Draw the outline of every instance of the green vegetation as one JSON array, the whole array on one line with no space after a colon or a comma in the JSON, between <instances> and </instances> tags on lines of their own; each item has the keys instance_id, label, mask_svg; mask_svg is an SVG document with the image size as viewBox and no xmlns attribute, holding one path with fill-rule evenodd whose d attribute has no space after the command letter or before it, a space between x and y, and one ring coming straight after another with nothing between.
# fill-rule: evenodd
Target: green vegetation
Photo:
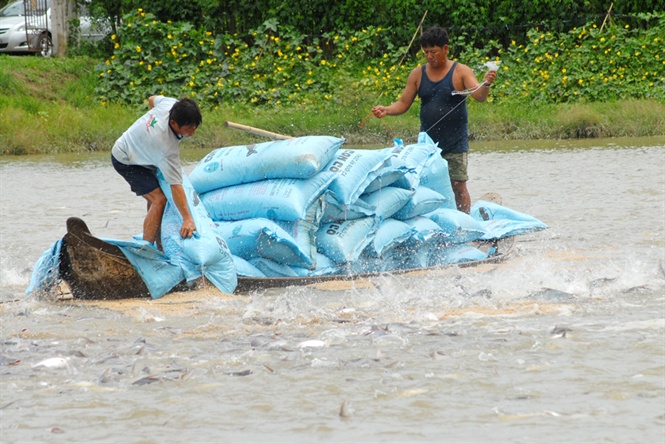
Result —
<instances>
[{"instance_id":1,"label":"green vegetation","mask_svg":"<svg viewBox=\"0 0 665 444\"><path fill-rule=\"evenodd\" d=\"M109 38L116 43L114 54L97 68L100 77L97 91L101 103L141 103L147 94L162 94L177 97L186 95L210 107L230 103L313 106L328 102L343 106L345 97L356 96L364 103L382 93L389 101L398 98L410 71L425 60L420 54L413 55L405 48L392 45L386 29L371 27L358 31L326 34L307 43L305 36L288 27L279 26L275 19L266 22L246 36L213 33L184 22L159 22L154 15L139 8L135 13L125 16L124 26ZM640 14L650 26L645 29L616 24L601 29L594 22L562 33L540 32L534 29L528 32L528 42L523 45L512 41L505 50L497 41L491 41L481 50L465 44L465 36L454 36L451 55L481 73L487 61L499 62L500 76L491 99L500 102L537 101L541 104L566 102L579 103L644 97L665 102L665 14Z\"/></svg>"},{"instance_id":2,"label":"green vegetation","mask_svg":"<svg viewBox=\"0 0 665 444\"><path fill-rule=\"evenodd\" d=\"M81 56L58 59L0 56L0 154L108 151L122 132L146 110L146 97L155 94L193 97L202 104L205 122L188 145L207 149L265 139L224 127L227 120L290 135L328 134L345 137L349 144L389 145L393 136L412 142L419 128L418 103L403 116L377 120L370 113L372 104L388 104L397 98L411 69L424 61L420 54L392 44L389 30L377 27L326 34L316 38L304 37L293 29L269 20L246 36L216 34L188 24L163 22L141 9L126 17L124 26L109 38L115 52L106 60ZM470 133L474 140L639 136L665 135L665 26L662 14L642 14L643 27L615 23L602 27L592 23L566 32L555 33L530 30L525 43L511 42L505 48L494 40L480 48L465 44L465 35L453 36L451 57L471 66L480 78L486 61L499 61L499 77L486 104L469 101Z\"/></svg>"},{"instance_id":3,"label":"green vegetation","mask_svg":"<svg viewBox=\"0 0 665 444\"><path fill-rule=\"evenodd\" d=\"M142 8L161 22L187 22L197 29L206 29L215 35L222 34L248 35L267 21L275 19L283 26L297 30L308 37L307 44L312 43L311 39L344 31L358 31L372 26L390 30L390 39L397 47L408 41L427 10L425 25L438 24L449 28L454 35L464 35L467 44L476 47L495 38L504 48L514 39L520 45L527 41L526 32L533 27L542 32L564 32L594 20L600 26L610 8L612 15L633 27L646 26L635 14L664 10L663 0L556 0L533 0L516 2L512 0L467 0L463 2L452 2L448 0L347 0L341 1L319 0L257 0L249 2L245 0L163 0L152 2L141 0L77 0L87 3L90 11L98 17L112 17L116 23L127 14Z\"/></svg>"}]
</instances>

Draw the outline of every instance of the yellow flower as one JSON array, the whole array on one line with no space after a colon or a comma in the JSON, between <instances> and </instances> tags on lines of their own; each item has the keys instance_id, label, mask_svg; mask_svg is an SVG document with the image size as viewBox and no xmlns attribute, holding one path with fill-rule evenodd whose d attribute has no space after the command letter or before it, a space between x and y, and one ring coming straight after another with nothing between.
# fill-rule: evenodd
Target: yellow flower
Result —
<instances>
[{"instance_id":1,"label":"yellow flower","mask_svg":"<svg viewBox=\"0 0 665 444\"><path fill-rule=\"evenodd\" d=\"M578 82L579 85L582 85L583 84L583 80L581 79L579 79Z\"/></svg>"},{"instance_id":2,"label":"yellow flower","mask_svg":"<svg viewBox=\"0 0 665 444\"><path fill-rule=\"evenodd\" d=\"M152 65L148 65L147 69L150 71L152 70Z\"/></svg>"},{"instance_id":3,"label":"yellow flower","mask_svg":"<svg viewBox=\"0 0 665 444\"><path fill-rule=\"evenodd\" d=\"M141 52L141 48L140 46L136 46L136 51L140 53Z\"/></svg>"},{"instance_id":4,"label":"yellow flower","mask_svg":"<svg viewBox=\"0 0 665 444\"><path fill-rule=\"evenodd\" d=\"M111 40L115 40L116 39L116 35L114 34L111 35Z\"/></svg>"}]
</instances>

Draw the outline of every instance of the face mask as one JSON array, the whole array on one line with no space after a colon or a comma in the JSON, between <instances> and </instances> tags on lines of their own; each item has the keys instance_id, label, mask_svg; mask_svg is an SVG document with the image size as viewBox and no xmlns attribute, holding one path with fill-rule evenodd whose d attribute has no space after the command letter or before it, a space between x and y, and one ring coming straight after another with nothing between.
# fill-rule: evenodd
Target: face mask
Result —
<instances>
[{"instance_id":1,"label":"face mask","mask_svg":"<svg viewBox=\"0 0 665 444\"><path fill-rule=\"evenodd\" d=\"M180 134L178 135L180 140L191 137L191 134Z\"/></svg>"}]
</instances>

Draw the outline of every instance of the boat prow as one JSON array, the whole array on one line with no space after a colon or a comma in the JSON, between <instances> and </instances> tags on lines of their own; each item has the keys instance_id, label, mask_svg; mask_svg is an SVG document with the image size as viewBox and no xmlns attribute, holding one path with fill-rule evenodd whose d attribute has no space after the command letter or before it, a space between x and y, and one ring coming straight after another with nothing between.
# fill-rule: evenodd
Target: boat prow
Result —
<instances>
[{"instance_id":1,"label":"boat prow","mask_svg":"<svg viewBox=\"0 0 665 444\"><path fill-rule=\"evenodd\" d=\"M63 238L60 261L60 276L68 286L74 298L81 299L123 299L135 297L149 297L150 293L143 280L126 257L118 247L93 236L86 224L81 218L71 217L66 222L67 232Z\"/></svg>"}]
</instances>

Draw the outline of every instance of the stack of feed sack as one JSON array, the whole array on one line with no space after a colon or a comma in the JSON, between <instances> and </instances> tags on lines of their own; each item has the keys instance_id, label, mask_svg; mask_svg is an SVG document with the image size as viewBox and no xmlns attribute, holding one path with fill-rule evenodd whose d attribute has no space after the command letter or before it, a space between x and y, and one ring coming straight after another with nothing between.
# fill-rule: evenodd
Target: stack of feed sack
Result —
<instances>
[{"instance_id":1,"label":"stack of feed sack","mask_svg":"<svg viewBox=\"0 0 665 444\"><path fill-rule=\"evenodd\" d=\"M251 277L280 276L294 277L333 274L352 274L429 266L485 258L485 254L467 244L486 235L486 231L480 221L456 209L446 161L441 156L441 151L425 133L420 133L417 144L405 145L396 139L393 147L378 149L352 149L343 147L343 139L327 136L310 136L251 145L216 149L204 158L188 176L231 251L238 275Z\"/></svg>"},{"instance_id":2,"label":"stack of feed sack","mask_svg":"<svg viewBox=\"0 0 665 444\"><path fill-rule=\"evenodd\" d=\"M216 222L232 253L238 274L242 276L293 275L293 269L312 270L316 268L317 258L314 235L324 210L324 195L336 174L328 167L338 155L343 139L327 136L308 136L257 144L220 148L207 155L190 174L190 179L212 219Z\"/></svg>"},{"instance_id":3,"label":"stack of feed sack","mask_svg":"<svg viewBox=\"0 0 665 444\"><path fill-rule=\"evenodd\" d=\"M425 133L421 133L416 144L406 145L396 139L393 147L375 151L377 153L389 152L390 158L370 178L358 177L347 174L333 181L326 196L326 205L321 225L315 236L318 250L340 266L341 272L354 274L424 267L485 258L486 254L466 244L483 236L485 232L474 218L457 210L446 161L441 156L441 151Z\"/></svg>"}]
</instances>

